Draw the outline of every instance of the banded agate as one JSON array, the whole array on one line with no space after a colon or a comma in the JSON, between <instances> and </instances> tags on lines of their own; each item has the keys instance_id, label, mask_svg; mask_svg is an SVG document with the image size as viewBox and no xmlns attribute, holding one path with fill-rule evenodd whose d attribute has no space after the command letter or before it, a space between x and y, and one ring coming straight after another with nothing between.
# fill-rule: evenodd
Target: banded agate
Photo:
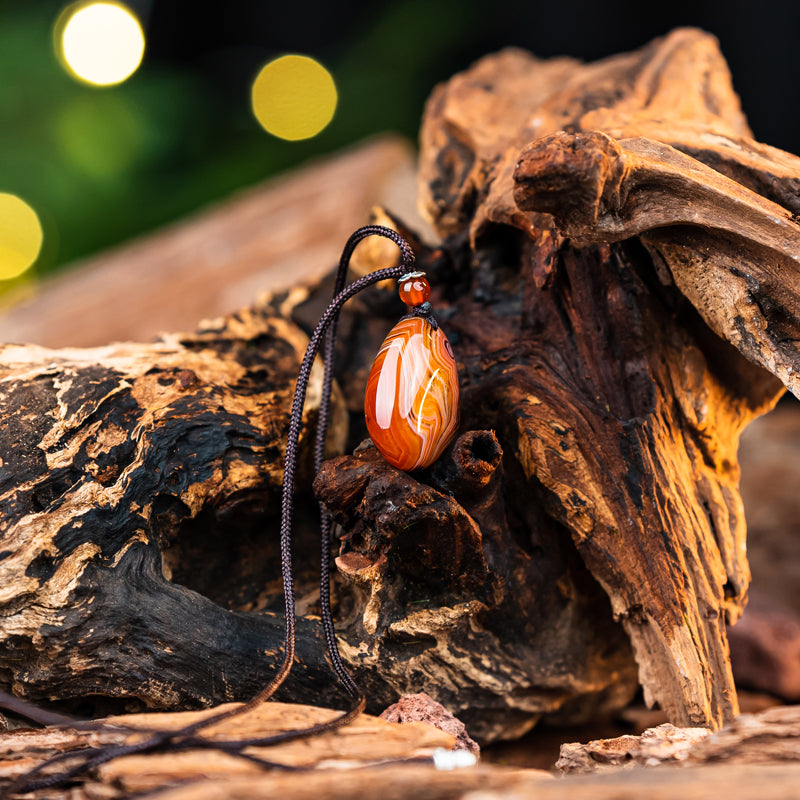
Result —
<instances>
[{"instance_id":1,"label":"banded agate","mask_svg":"<svg viewBox=\"0 0 800 800\"><path fill-rule=\"evenodd\" d=\"M368 430L373 442L389 463L405 471L426 467L437 459L454 434L459 420L459 391L457 371L452 349L444 333L422 317L409 317L398 322L384 340L369 374L365 399L365 415Z\"/></svg>"}]
</instances>

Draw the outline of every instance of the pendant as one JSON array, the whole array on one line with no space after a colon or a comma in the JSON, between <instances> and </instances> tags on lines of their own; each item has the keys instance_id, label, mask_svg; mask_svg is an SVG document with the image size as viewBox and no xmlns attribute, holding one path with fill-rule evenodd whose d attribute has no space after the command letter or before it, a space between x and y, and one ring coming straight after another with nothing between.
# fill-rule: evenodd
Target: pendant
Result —
<instances>
[{"instance_id":1,"label":"pendant","mask_svg":"<svg viewBox=\"0 0 800 800\"><path fill-rule=\"evenodd\" d=\"M368 431L373 442L387 461L397 468L408 471L429 466L438 458L455 433L459 420L459 389L455 358L449 342L430 314L430 304L426 302L431 290L420 272L400 279L400 296L409 306L413 303L412 314L400 320L388 334L381 347L369 374L365 399L365 414Z\"/></svg>"}]
</instances>

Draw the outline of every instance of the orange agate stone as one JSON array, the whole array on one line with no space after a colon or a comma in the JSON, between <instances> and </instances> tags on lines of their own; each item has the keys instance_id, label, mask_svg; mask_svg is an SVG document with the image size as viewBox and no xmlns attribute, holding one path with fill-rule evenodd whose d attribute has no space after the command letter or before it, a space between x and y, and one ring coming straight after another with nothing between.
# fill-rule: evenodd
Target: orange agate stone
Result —
<instances>
[{"instance_id":1,"label":"orange agate stone","mask_svg":"<svg viewBox=\"0 0 800 800\"><path fill-rule=\"evenodd\" d=\"M437 459L454 434L459 420L459 386L453 351L444 333L422 317L409 317L397 323L383 342L368 378L365 400L365 415L368 430L373 442L389 463L405 471L426 467Z\"/></svg>"}]
</instances>

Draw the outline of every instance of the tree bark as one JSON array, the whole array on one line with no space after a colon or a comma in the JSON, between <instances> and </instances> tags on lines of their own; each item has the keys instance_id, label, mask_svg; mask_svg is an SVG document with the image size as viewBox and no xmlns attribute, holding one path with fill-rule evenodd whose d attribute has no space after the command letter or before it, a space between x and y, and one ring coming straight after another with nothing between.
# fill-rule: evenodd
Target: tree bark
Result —
<instances>
[{"instance_id":1,"label":"tree bark","mask_svg":"<svg viewBox=\"0 0 800 800\"><path fill-rule=\"evenodd\" d=\"M793 389L797 336L795 259L800 231L793 217L797 159L753 142L714 39L697 31L679 30L639 51L585 66L563 59L543 62L514 49L489 57L437 89L428 105L422 132L421 180L426 208L447 246L469 245L456 267L459 292L453 303L453 326L462 337L455 347L466 368L465 407L498 410L484 425L500 427L503 450L515 454L526 480L516 491L544 498L548 514L564 526L631 637L647 699L661 703L675 723L717 726L737 712L724 625L739 616L749 581L736 457L737 436L749 421L772 406L784 389L773 374Z\"/></svg>"},{"instance_id":2,"label":"tree bark","mask_svg":"<svg viewBox=\"0 0 800 800\"><path fill-rule=\"evenodd\" d=\"M2 621L0 628L0 671L5 685L34 700L78 698L91 695L134 699L162 708L211 703L255 693L281 654L284 624L279 608L267 609L277 556L276 526L283 472L284 442L294 380L307 340L294 325L264 310L243 312L184 336L173 335L153 345L124 344L85 350L58 350L8 345L0 348L0 451L3 455L0 506ZM293 677L309 693L315 685L330 699L322 639L314 622L300 620L300 660ZM322 372L315 368L305 415L306 431L317 414ZM332 447L342 447L347 428L340 405L331 425ZM310 480L308 433L301 440L300 479Z\"/></svg>"}]
</instances>

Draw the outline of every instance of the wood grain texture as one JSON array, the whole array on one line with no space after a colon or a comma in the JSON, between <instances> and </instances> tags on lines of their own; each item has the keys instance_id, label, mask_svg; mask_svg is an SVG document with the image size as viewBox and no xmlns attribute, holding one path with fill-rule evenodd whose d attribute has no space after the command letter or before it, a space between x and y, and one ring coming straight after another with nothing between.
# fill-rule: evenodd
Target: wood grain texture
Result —
<instances>
[{"instance_id":1,"label":"wood grain texture","mask_svg":"<svg viewBox=\"0 0 800 800\"><path fill-rule=\"evenodd\" d=\"M561 234L577 240L612 243L638 235L661 270L661 281L672 282L699 312L710 328L753 362L775 374L794 394L800 394L800 314L800 225L791 206L784 207L664 143L642 138L615 140L602 132L552 134L523 151L515 172L515 198L521 209L552 213ZM800 175L800 159L795 160L795 174Z\"/></svg>"},{"instance_id":2,"label":"wood grain texture","mask_svg":"<svg viewBox=\"0 0 800 800\"><path fill-rule=\"evenodd\" d=\"M316 491L342 528L341 551L335 563L350 585L341 588L342 652L371 696L382 690L375 677L401 695L424 690L463 721L471 735L483 742L522 735L544 715L576 722L627 703L635 690L636 675L625 633L612 619L610 605L569 544L564 530L553 522L520 490L519 475L507 479L498 440L490 431L470 431L461 435L431 470L414 476L394 468L372 446L325 462L315 482Z\"/></svg>"},{"instance_id":3,"label":"wood grain texture","mask_svg":"<svg viewBox=\"0 0 800 800\"><path fill-rule=\"evenodd\" d=\"M755 715L746 715L714 735L705 729L683 729L664 724L638 735L563 745L559 766L564 777L556 779L547 771L486 765L451 771L436 770L429 761L436 748L450 749L455 737L424 723L393 724L363 714L351 726L311 739L285 743L272 748L250 748L249 752L283 767L265 770L254 763L203 750L191 750L169 755L129 756L102 766L73 789L41 791L27 797L52 800L116 800L138 792L155 792L172 800L231 798L367 798L379 791L388 798L424 800L533 797L560 800L577 797L604 800L624 798L705 798L719 794L735 800L794 797L800 777L800 713L796 707L780 707ZM102 743L126 741L138 734L130 731L176 728L210 713L189 712L180 714L136 714L106 720L127 726L127 730L77 731L68 727L41 731L23 730L0 734L0 789L24 770L53 754ZM259 735L290 729L329 718L333 712L313 707L271 703L247 715L209 729L208 737Z\"/></svg>"},{"instance_id":4,"label":"wood grain texture","mask_svg":"<svg viewBox=\"0 0 800 800\"><path fill-rule=\"evenodd\" d=\"M638 51L584 66L566 58L544 62L516 49L489 56L434 91L423 122L420 183L426 211L452 253L459 289L451 294L455 350L461 364L466 424L497 429L503 450L521 465L529 494L540 498L550 517L566 527L585 562L610 597L615 614L631 636L647 699L659 702L676 724L718 726L737 712L724 625L739 616L749 581L736 449L739 435L749 421L770 408L786 386L793 387L796 332L795 192L798 159L753 141L714 37L690 29L676 31Z\"/></svg>"},{"instance_id":5,"label":"wood grain texture","mask_svg":"<svg viewBox=\"0 0 800 800\"><path fill-rule=\"evenodd\" d=\"M262 531L277 520L283 474L284 440L295 375L307 342L301 330L266 310L250 310L210 323L194 334L172 335L152 345L121 344L94 349L57 350L9 345L0 348L0 396L2 471L0 478L0 533L3 549L0 564L0 674L4 685L31 699L67 699L92 695L134 699L158 707L215 702L256 693L277 657L284 630L280 613L241 613L266 606L263 594L273 575L277 541ZM296 672L301 682L326 683L321 637L312 622L301 622L304 666ZM314 369L305 418L307 425L315 417L320 395L321 371ZM341 411L333 416L332 446L341 447L347 427ZM301 441L301 474L308 480L310 467L307 433Z\"/></svg>"},{"instance_id":6,"label":"wood grain texture","mask_svg":"<svg viewBox=\"0 0 800 800\"><path fill-rule=\"evenodd\" d=\"M347 727L315 737L285 742L269 747L250 747L247 754L267 760L278 768L307 770L337 763L352 769L399 759L430 759L436 749L452 750L456 737L431 725L420 722L394 724L375 717L362 715ZM213 711L131 714L103 719L103 727L83 730L67 727L13 731L0 735L0 788L28 769L56 754L100 746L136 742L145 733L178 729L205 718L217 711L236 707L228 704ZM108 788L115 787L119 793L152 791L176 782L189 784L198 779L215 779L264 774L264 766L222 752L195 747L176 753L132 755L103 765L96 772L95 780ZM336 716L337 712L318 707L270 702L244 715L210 726L203 734L204 739L219 741L267 736L325 722Z\"/></svg>"}]
</instances>

